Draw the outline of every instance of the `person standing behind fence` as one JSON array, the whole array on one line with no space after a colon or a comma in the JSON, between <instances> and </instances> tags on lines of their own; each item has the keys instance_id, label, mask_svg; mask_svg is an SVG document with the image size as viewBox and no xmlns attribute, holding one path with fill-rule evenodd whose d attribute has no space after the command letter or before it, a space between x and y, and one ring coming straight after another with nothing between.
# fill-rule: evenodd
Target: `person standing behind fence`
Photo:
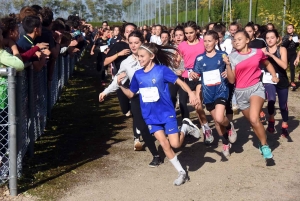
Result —
<instances>
[{"instance_id":1,"label":"person standing behind fence","mask_svg":"<svg viewBox=\"0 0 300 201\"><path fill-rule=\"evenodd\" d=\"M8 98L7 87L7 78L1 76L0 79L0 116L1 116L0 120L0 124L5 124L5 126L1 126L1 132L2 138L0 142L2 146L2 148L0 145L0 165L2 164L2 160L4 155L7 154L8 146L8 132L7 134L8 128L8 108L7 110L8 101L7 96ZM18 52L13 52L13 55L9 53L3 49L3 40L2 31L0 28L0 68L4 68L8 67L15 68L17 72L18 71L22 71L24 68L24 64L20 58L20 55L18 55Z\"/></svg>"},{"instance_id":2,"label":"person standing behind fence","mask_svg":"<svg viewBox=\"0 0 300 201\"><path fill-rule=\"evenodd\" d=\"M35 16L28 16L23 19L22 24L26 34L21 37L17 42L17 45L21 48L26 51L29 50L35 46L34 43L34 39L41 34L41 23L39 17ZM33 66L36 71L40 71L42 69L46 62L47 55L48 54L50 54L50 52L46 50L42 50L44 51L39 52L39 58L34 56L31 60L33 64ZM45 51L47 54L42 53Z\"/></svg>"}]
</instances>

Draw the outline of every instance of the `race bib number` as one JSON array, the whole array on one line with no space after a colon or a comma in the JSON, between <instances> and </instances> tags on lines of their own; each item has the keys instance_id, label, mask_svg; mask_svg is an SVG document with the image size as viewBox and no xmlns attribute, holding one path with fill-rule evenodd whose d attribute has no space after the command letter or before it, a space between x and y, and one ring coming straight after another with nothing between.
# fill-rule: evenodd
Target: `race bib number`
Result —
<instances>
[{"instance_id":1,"label":"race bib number","mask_svg":"<svg viewBox=\"0 0 300 201\"><path fill-rule=\"evenodd\" d=\"M262 82L266 84L276 84L278 83L274 83L272 80L272 75L268 72L264 72L263 74L263 78ZM278 74L276 73L277 78L278 78Z\"/></svg>"},{"instance_id":2,"label":"race bib number","mask_svg":"<svg viewBox=\"0 0 300 201\"><path fill-rule=\"evenodd\" d=\"M204 85L211 86L213 86L221 84L221 77L219 69L215 69L217 70L214 70L203 72L203 81Z\"/></svg>"},{"instance_id":3,"label":"race bib number","mask_svg":"<svg viewBox=\"0 0 300 201\"><path fill-rule=\"evenodd\" d=\"M156 87L149 87L147 88L140 88L139 91L142 97L143 102L156 102L158 101L160 97L159 95L158 88Z\"/></svg>"},{"instance_id":4,"label":"race bib number","mask_svg":"<svg viewBox=\"0 0 300 201\"><path fill-rule=\"evenodd\" d=\"M103 45L105 46L100 46L100 51L103 52L108 48L108 45Z\"/></svg>"},{"instance_id":5,"label":"race bib number","mask_svg":"<svg viewBox=\"0 0 300 201\"><path fill-rule=\"evenodd\" d=\"M298 44L299 40L298 36L293 36L292 39L296 44L297 42Z\"/></svg>"}]
</instances>

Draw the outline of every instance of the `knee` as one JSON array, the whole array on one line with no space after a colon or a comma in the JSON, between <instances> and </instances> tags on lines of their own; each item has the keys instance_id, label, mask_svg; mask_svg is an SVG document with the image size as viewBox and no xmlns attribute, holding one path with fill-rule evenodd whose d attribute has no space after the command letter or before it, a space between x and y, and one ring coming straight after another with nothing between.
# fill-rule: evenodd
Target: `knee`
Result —
<instances>
[{"instance_id":1,"label":"knee","mask_svg":"<svg viewBox=\"0 0 300 201\"><path fill-rule=\"evenodd\" d=\"M218 124L222 124L224 120L224 116L218 116L216 117L215 118L215 122Z\"/></svg>"},{"instance_id":2,"label":"knee","mask_svg":"<svg viewBox=\"0 0 300 201\"><path fill-rule=\"evenodd\" d=\"M159 141L160 143L160 144L164 150L167 150L171 148L170 145L169 141L167 140L169 139L164 139Z\"/></svg>"},{"instance_id":3,"label":"knee","mask_svg":"<svg viewBox=\"0 0 300 201\"><path fill-rule=\"evenodd\" d=\"M179 148L180 147L180 143L178 142L170 142L171 146L174 148Z\"/></svg>"},{"instance_id":4,"label":"knee","mask_svg":"<svg viewBox=\"0 0 300 201\"><path fill-rule=\"evenodd\" d=\"M249 120L252 127L258 127L261 123L258 115L256 118L256 116L254 117L250 117L250 119Z\"/></svg>"}]
</instances>

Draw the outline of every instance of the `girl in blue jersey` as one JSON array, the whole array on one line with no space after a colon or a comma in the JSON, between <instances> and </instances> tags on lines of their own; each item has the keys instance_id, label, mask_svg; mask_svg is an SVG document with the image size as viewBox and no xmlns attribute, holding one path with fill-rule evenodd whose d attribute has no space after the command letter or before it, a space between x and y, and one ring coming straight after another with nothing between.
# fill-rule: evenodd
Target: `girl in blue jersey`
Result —
<instances>
[{"instance_id":1,"label":"girl in blue jersey","mask_svg":"<svg viewBox=\"0 0 300 201\"><path fill-rule=\"evenodd\" d=\"M176 114L169 91L168 83L178 84L180 87L188 93L191 104L195 105L200 104L198 100L187 84L180 80L176 74L166 66L174 66L173 60L176 58L174 53L164 50L172 47L165 47L150 43L141 45L138 51L138 60L143 68L136 71L131 81L129 89L122 86L122 80L126 75L125 73L118 75L118 84L127 97L132 98L139 90L140 103L143 117L148 127L151 134L153 134L160 143L167 157L179 173L178 178L174 181L174 185L180 185L187 181L188 177L185 171L182 167L176 155L171 147L177 148L182 145L185 135L190 134L197 138L200 138L200 130L187 118L183 119L182 124L181 131L179 132L177 123Z\"/></svg>"},{"instance_id":2,"label":"girl in blue jersey","mask_svg":"<svg viewBox=\"0 0 300 201\"><path fill-rule=\"evenodd\" d=\"M204 36L205 53L198 55L196 58L193 70L195 74L196 73L201 76L202 92L203 101L206 106L206 108L211 114L214 120L217 131L222 140L223 144L223 152L224 156L229 156L230 154L229 150L231 146L229 139L229 135L236 137L236 133L232 124L225 115L224 115L228 99L229 94L229 90L228 83L226 79L226 71L225 73L226 65L223 60L223 55L227 55L226 52L217 50L215 49L216 45L220 45L218 33L212 30L208 30Z\"/></svg>"}]
</instances>

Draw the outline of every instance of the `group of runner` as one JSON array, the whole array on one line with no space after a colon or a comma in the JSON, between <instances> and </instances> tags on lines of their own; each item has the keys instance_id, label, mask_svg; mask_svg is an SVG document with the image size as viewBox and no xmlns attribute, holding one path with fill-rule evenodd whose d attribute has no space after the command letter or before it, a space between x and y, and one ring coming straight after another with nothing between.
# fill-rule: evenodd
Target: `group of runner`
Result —
<instances>
[{"instance_id":1,"label":"group of runner","mask_svg":"<svg viewBox=\"0 0 300 201\"><path fill-rule=\"evenodd\" d=\"M211 23L201 30L195 22L189 21L171 29L167 29L160 25L138 27L132 23L124 23L120 29L119 40L112 45L98 48L106 51L101 64L105 66L112 64L114 77L112 81L99 96L99 102L104 101L105 97L113 92L117 92L122 112L127 115L130 110L133 120L134 150L141 150L140 134L154 158L149 165L154 168L163 162L158 153L154 137L158 140L166 156L177 170L179 174L178 178L174 181L174 185L180 185L189 179L172 148L177 148L181 146L186 135L190 135L200 139L201 131L189 118L188 102L194 106L204 138L205 144L210 145L215 140L207 120L203 105L213 118L216 130L223 144L223 153L226 158L230 155L230 148L237 139L237 135L233 122L233 111L238 107L249 122L260 143L259 149L265 160L272 160L273 155L267 141L266 131L263 125L265 118L262 108L266 98L268 103L268 121L267 132L275 133L275 105L277 93L282 119L282 128L280 133L283 138L289 137L288 126L288 109L287 104L289 87L295 88L295 66L299 63L300 52L297 56L296 49L300 42L292 24L287 26L287 35L281 38L272 24L262 27L250 22L244 27L234 21L227 27L221 23ZM176 110L177 96L182 120L180 128L177 121ZM289 65L291 73L291 82L289 82L286 70Z\"/></svg>"}]
</instances>

